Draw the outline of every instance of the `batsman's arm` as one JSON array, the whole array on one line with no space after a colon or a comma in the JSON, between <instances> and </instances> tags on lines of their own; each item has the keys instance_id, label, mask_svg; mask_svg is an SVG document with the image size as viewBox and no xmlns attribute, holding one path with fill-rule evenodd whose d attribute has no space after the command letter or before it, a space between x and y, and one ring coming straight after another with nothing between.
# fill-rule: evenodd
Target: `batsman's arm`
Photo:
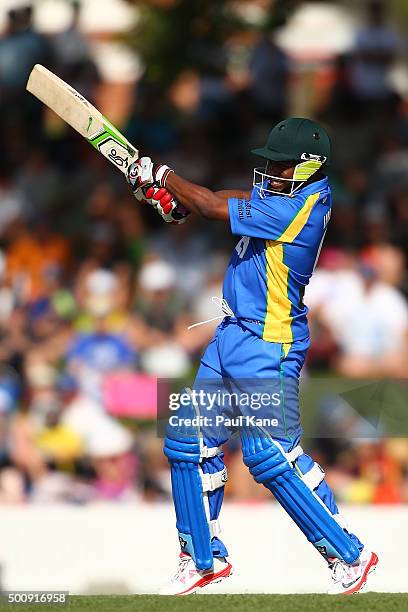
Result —
<instances>
[{"instance_id":1,"label":"batsman's arm","mask_svg":"<svg viewBox=\"0 0 408 612\"><path fill-rule=\"evenodd\" d=\"M229 198L249 199L250 195L249 191L232 190L215 192L186 180L174 173L173 169L165 165L158 165L153 163L151 158L145 156L140 158L128 168L127 179L137 200L150 202L167 222L174 222L179 223L185 220L190 211L209 219L229 220L229 213L228 202Z\"/></svg>"},{"instance_id":2,"label":"batsman's arm","mask_svg":"<svg viewBox=\"0 0 408 612\"><path fill-rule=\"evenodd\" d=\"M184 205L189 210L208 219L229 220L229 216L228 199L234 197L247 199L250 195L250 192L230 190L214 192L206 188L190 182L189 182L173 172L168 175L166 182L166 187L180 203Z\"/></svg>"}]
</instances>

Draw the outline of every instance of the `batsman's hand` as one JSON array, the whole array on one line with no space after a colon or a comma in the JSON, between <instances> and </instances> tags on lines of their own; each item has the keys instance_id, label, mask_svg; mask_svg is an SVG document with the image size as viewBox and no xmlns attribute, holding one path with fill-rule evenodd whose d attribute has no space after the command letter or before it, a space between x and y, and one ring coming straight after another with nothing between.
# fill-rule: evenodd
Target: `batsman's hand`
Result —
<instances>
[{"instance_id":1,"label":"batsman's hand","mask_svg":"<svg viewBox=\"0 0 408 612\"><path fill-rule=\"evenodd\" d=\"M146 202L154 206L165 222L179 224L184 223L187 217L190 213L186 208L179 203L165 187L167 176L174 171L167 166L153 164L152 160L148 157L142 157L131 165L128 171L127 178L134 195L139 202Z\"/></svg>"}]
</instances>

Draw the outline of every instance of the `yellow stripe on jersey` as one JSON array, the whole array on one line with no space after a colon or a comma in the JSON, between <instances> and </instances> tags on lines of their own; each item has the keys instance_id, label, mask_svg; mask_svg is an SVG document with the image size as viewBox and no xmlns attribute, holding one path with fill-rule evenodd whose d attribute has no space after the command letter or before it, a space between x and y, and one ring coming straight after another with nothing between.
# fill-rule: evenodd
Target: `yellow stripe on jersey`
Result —
<instances>
[{"instance_id":1,"label":"yellow stripe on jersey","mask_svg":"<svg viewBox=\"0 0 408 612\"><path fill-rule=\"evenodd\" d=\"M320 197L320 193L318 192L307 197L303 206L289 225L283 233L278 239L279 241L289 243L293 242L293 241L303 228L304 227L315 204Z\"/></svg>"},{"instance_id":2,"label":"yellow stripe on jersey","mask_svg":"<svg viewBox=\"0 0 408 612\"><path fill-rule=\"evenodd\" d=\"M291 345L290 343L283 343L282 347L283 351L283 355L285 359L290 351Z\"/></svg>"},{"instance_id":3,"label":"yellow stripe on jersey","mask_svg":"<svg viewBox=\"0 0 408 612\"><path fill-rule=\"evenodd\" d=\"M276 241L266 240L266 255L267 297L267 310L265 320L263 335L263 339L270 342L277 342L292 343L293 337L291 326L292 319L290 315L291 311L292 305L288 296L288 282L289 268L283 263L284 253L284 244Z\"/></svg>"},{"instance_id":4,"label":"yellow stripe on jersey","mask_svg":"<svg viewBox=\"0 0 408 612\"><path fill-rule=\"evenodd\" d=\"M292 305L288 295L289 285L289 269L284 262L284 243L291 243L305 226L313 208L321 193L309 195L303 206L284 232L277 240L266 240L266 267L267 289L267 306L263 334L263 339L270 342L292 343L293 339L291 309Z\"/></svg>"}]
</instances>

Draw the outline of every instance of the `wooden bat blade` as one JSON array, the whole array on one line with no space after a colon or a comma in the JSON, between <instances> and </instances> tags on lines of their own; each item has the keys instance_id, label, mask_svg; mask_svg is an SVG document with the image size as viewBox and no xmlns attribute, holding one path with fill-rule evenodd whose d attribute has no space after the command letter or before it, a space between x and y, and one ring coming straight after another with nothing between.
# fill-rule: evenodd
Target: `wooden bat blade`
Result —
<instances>
[{"instance_id":1,"label":"wooden bat blade","mask_svg":"<svg viewBox=\"0 0 408 612\"><path fill-rule=\"evenodd\" d=\"M52 110L86 139L92 146L98 150L125 174L130 164L138 158L138 151L127 140L115 126L98 111L94 106L72 87L43 66L37 64L33 69L28 80L26 89Z\"/></svg>"}]
</instances>

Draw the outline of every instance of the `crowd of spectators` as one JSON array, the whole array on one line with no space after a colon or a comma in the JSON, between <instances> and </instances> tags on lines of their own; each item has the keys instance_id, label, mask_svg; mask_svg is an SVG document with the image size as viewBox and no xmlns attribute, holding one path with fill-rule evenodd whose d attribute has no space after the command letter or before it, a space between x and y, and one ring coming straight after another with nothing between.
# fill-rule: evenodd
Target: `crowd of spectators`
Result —
<instances>
[{"instance_id":1,"label":"crowd of spectators","mask_svg":"<svg viewBox=\"0 0 408 612\"><path fill-rule=\"evenodd\" d=\"M210 298L221 293L222 278L234 240L225 226L191 217L183 226L165 226L148 207L137 206L120 174L70 130L55 125L39 103L23 91L28 73L37 61L54 69L92 100L101 81L86 40L78 28L76 11L71 28L51 38L39 34L32 26L32 9L11 11L7 30L0 41L0 503L63 501L83 504L93 500L168 499L170 479L155 428L152 383L158 377L190 381L202 350L214 331L215 323L188 330L188 325L219 315ZM359 379L408 377L408 99L393 89L388 73L401 49L397 33L385 20L382 3L375 0L349 54L332 60L333 86L312 113L332 130L336 154L329 174L334 188L334 213L320 262L305 299L310 308L312 345L306 375L336 375ZM252 178L251 146L260 145L274 122L289 113L291 98L291 62L269 32L255 37L249 51L245 77L236 78L228 69L228 47L198 49L208 60L201 70L180 72L160 97L154 85L141 79L135 86L135 101L125 123L126 135L146 153L175 167L180 174L213 188L249 188ZM408 440L372 436L361 442L361 424L357 423L332 445L322 438L306 441L328 469L328 477L342 500L360 502L408 502ZM265 499L266 493L254 484L244 469L235 440L226 450L231 479L226 495L232 500Z\"/></svg>"}]
</instances>

